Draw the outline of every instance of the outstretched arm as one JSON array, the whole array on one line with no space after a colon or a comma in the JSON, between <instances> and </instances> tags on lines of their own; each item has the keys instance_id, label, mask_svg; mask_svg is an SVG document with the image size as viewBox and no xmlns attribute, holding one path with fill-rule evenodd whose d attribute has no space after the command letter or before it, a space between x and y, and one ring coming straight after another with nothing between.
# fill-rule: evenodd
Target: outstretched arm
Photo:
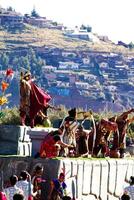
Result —
<instances>
[{"instance_id":1,"label":"outstretched arm","mask_svg":"<svg viewBox=\"0 0 134 200\"><path fill-rule=\"evenodd\" d=\"M74 145L69 145L65 143L60 140L56 143L62 146L64 148L68 147L66 148L72 148L73 146Z\"/></svg>"},{"instance_id":2,"label":"outstretched arm","mask_svg":"<svg viewBox=\"0 0 134 200\"><path fill-rule=\"evenodd\" d=\"M123 117L128 115L133 112L134 112L134 109L133 108L127 111L122 113L118 118L118 119L123 118Z\"/></svg>"},{"instance_id":3,"label":"outstretched arm","mask_svg":"<svg viewBox=\"0 0 134 200\"><path fill-rule=\"evenodd\" d=\"M54 110L61 111L61 108L59 108L49 104L47 104L48 108L50 108Z\"/></svg>"}]
</instances>

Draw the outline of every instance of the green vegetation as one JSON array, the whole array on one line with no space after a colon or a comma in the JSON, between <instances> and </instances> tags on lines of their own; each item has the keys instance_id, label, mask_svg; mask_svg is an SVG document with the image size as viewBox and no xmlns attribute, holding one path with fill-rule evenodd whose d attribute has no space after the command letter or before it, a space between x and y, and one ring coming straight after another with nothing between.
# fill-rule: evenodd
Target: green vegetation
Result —
<instances>
[{"instance_id":1,"label":"green vegetation","mask_svg":"<svg viewBox=\"0 0 134 200\"><path fill-rule=\"evenodd\" d=\"M42 57L36 55L35 51L31 48L27 51L27 54L25 55L16 55L15 57L13 52L0 52L0 69L2 70L6 70L9 66L14 70L20 71L22 70L21 67L25 68L26 70L30 70L34 72L34 75L40 76L41 69L45 64L45 60L41 58Z\"/></svg>"},{"instance_id":2,"label":"green vegetation","mask_svg":"<svg viewBox=\"0 0 134 200\"><path fill-rule=\"evenodd\" d=\"M20 122L19 109L16 107L9 109L4 109L1 111L3 114L0 119L0 125L20 125ZM64 106L62 105L60 106L61 110L62 111L59 111L49 110L48 114L49 118L53 125L56 120L60 120L64 118L68 113L68 109ZM108 118L115 115L115 113L109 112L104 112L102 113L93 113L95 120L100 120L102 118ZM132 123L129 127L128 131L128 135L129 137L134 139L134 123ZM83 115L81 114L79 114L78 117L79 120L81 120L83 119ZM80 107L79 109L78 107L77 112L79 112L83 111Z\"/></svg>"}]
</instances>

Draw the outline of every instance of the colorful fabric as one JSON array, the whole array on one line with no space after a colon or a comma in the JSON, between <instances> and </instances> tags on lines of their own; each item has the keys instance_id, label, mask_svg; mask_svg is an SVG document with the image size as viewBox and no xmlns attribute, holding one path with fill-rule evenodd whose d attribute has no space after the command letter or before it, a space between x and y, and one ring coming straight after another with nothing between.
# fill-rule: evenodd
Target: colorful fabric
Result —
<instances>
[{"instance_id":1,"label":"colorful fabric","mask_svg":"<svg viewBox=\"0 0 134 200\"><path fill-rule=\"evenodd\" d=\"M48 138L44 140L41 146L40 150L40 154L41 156L44 150L46 154L47 159L48 158L56 157L57 155L57 150L55 145L56 143L53 138L53 136L49 136Z\"/></svg>"},{"instance_id":2,"label":"colorful fabric","mask_svg":"<svg viewBox=\"0 0 134 200\"><path fill-rule=\"evenodd\" d=\"M5 194L7 199L9 200L13 200L14 193L15 194L23 194L23 191L15 185L16 186L6 188L5 190L4 188L4 192Z\"/></svg>"},{"instance_id":3,"label":"colorful fabric","mask_svg":"<svg viewBox=\"0 0 134 200\"><path fill-rule=\"evenodd\" d=\"M48 103L51 99L50 95L49 95L40 88L34 84L32 81L30 85L31 85L30 101L30 118L33 119L39 111L40 110L42 110L42 107L46 105L46 103Z\"/></svg>"},{"instance_id":4,"label":"colorful fabric","mask_svg":"<svg viewBox=\"0 0 134 200\"><path fill-rule=\"evenodd\" d=\"M53 181L54 185L54 189L57 193L57 195L58 193L61 198L64 196L64 192L67 187L67 186L65 182L60 183L58 179L54 179Z\"/></svg>"},{"instance_id":5,"label":"colorful fabric","mask_svg":"<svg viewBox=\"0 0 134 200\"><path fill-rule=\"evenodd\" d=\"M6 195L2 192L0 192L0 200L7 200Z\"/></svg>"},{"instance_id":6,"label":"colorful fabric","mask_svg":"<svg viewBox=\"0 0 134 200\"><path fill-rule=\"evenodd\" d=\"M134 185L131 185L127 187L123 190L126 192L127 192L130 197L131 200L134 200Z\"/></svg>"},{"instance_id":7,"label":"colorful fabric","mask_svg":"<svg viewBox=\"0 0 134 200\"><path fill-rule=\"evenodd\" d=\"M33 185L31 185L33 184L29 185L30 183L29 182L25 180L26 181L23 180L21 180L17 182L16 185L16 186L22 190L24 194L24 200L28 200L29 195L33 193Z\"/></svg>"},{"instance_id":8,"label":"colorful fabric","mask_svg":"<svg viewBox=\"0 0 134 200\"><path fill-rule=\"evenodd\" d=\"M4 81L2 81L1 84L1 88L4 93L5 91L9 86L9 83L8 83Z\"/></svg>"},{"instance_id":9,"label":"colorful fabric","mask_svg":"<svg viewBox=\"0 0 134 200\"><path fill-rule=\"evenodd\" d=\"M7 78L8 76L12 76L14 72L12 72L14 71L10 68L6 70L6 74Z\"/></svg>"}]
</instances>

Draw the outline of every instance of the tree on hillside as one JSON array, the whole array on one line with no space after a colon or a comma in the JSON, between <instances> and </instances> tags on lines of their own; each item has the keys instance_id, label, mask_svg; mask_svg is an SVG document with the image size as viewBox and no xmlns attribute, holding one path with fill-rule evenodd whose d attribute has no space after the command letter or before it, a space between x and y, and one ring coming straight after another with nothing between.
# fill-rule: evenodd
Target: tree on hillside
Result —
<instances>
[{"instance_id":1,"label":"tree on hillside","mask_svg":"<svg viewBox=\"0 0 134 200\"><path fill-rule=\"evenodd\" d=\"M7 54L6 53L2 53L0 56L0 63L2 67L2 69L7 69L9 62L9 58Z\"/></svg>"},{"instance_id":2,"label":"tree on hillside","mask_svg":"<svg viewBox=\"0 0 134 200\"><path fill-rule=\"evenodd\" d=\"M36 10L35 9L34 7L33 10L31 12L31 16L36 18L40 17Z\"/></svg>"},{"instance_id":3,"label":"tree on hillside","mask_svg":"<svg viewBox=\"0 0 134 200\"><path fill-rule=\"evenodd\" d=\"M133 49L134 47L134 43L132 42L131 42L128 44L129 48L129 49Z\"/></svg>"},{"instance_id":4,"label":"tree on hillside","mask_svg":"<svg viewBox=\"0 0 134 200\"><path fill-rule=\"evenodd\" d=\"M7 9L7 11L15 11L10 5Z\"/></svg>"}]
</instances>

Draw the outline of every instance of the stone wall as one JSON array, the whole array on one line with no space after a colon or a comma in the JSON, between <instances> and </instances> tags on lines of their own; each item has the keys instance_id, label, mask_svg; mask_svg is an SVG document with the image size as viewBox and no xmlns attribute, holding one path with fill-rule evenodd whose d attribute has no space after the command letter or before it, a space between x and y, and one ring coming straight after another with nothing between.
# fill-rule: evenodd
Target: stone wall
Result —
<instances>
[{"instance_id":1,"label":"stone wall","mask_svg":"<svg viewBox=\"0 0 134 200\"><path fill-rule=\"evenodd\" d=\"M47 200L47 196L49 189L49 184L50 180L57 177L58 173L65 169L66 177L66 182L68 187L67 192L70 196L74 196L76 199L81 200L118 200L121 193L122 193L123 187L127 185L129 180L130 176L134 175L134 159L75 159L66 159L68 158L60 159L36 159L25 157L26 158L18 157L0 158L0 170L4 175L4 182L6 182L13 173L19 175L21 170L28 170L32 174L34 169L37 164L40 164L44 166L44 172L43 176L47 181L43 185L42 200Z\"/></svg>"},{"instance_id":2,"label":"stone wall","mask_svg":"<svg viewBox=\"0 0 134 200\"><path fill-rule=\"evenodd\" d=\"M0 155L10 155L27 156L31 156L31 151L32 145L31 140L27 132L30 128L25 126L21 126L7 125L0 125Z\"/></svg>"}]
</instances>

